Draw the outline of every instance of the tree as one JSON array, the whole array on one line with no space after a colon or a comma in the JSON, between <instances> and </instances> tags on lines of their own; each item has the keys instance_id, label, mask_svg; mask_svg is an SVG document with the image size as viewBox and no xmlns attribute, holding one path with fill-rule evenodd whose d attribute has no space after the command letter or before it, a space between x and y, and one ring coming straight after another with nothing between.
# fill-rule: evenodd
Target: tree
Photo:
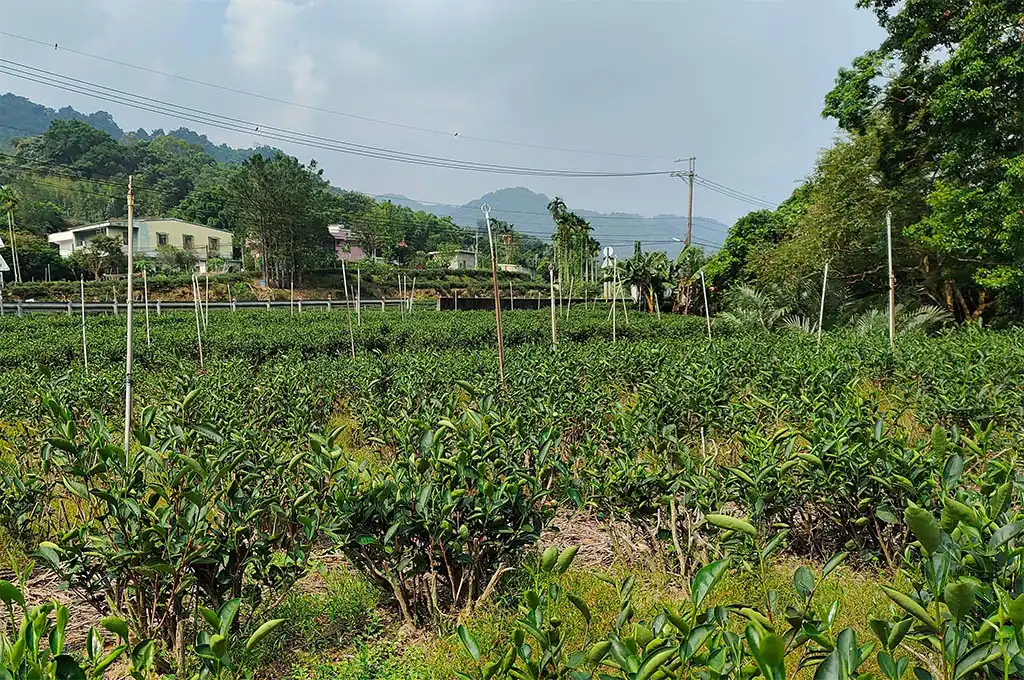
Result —
<instances>
[{"instance_id":1,"label":"tree","mask_svg":"<svg viewBox=\"0 0 1024 680\"><path fill-rule=\"evenodd\" d=\"M353 233L357 238L362 248L373 257L381 256L389 259L394 255L398 242L402 240L403 226L399 206L388 201L374 205L371 210L354 216L349 224Z\"/></svg>"},{"instance_id":2,"label":"tree","mask_svg":"<svg viewBox=\"0 0 1024 680\"><path fill-rule=\"evenodd\" d=\"M1024 218L1019 209L1024 197L1024 74L1024 24L1019 3L991 0L955 3L939 0L899 3L894 0L860 0L859 5L873 10L887 35L882 44L839 72L835 88L826 96L824 114L836 119L845 130L864 135L871 127L880 131L881 152L878 161L882 187L890 192L898 227L931 253L927 265L947 308L967 318L977 317L995 304L997 294L1021 290L1020 266L1024 259ZM970 277L965 283L958 277L965 269ZM910 195L918 199L907 202L898 199Z\"/></svg>"},{"instance_id":3,"label":"tree","mask_svg":"<svg viewBox=\"0 0 1024 680\"><path fill-rule=\"evenodd\" d=\"M34 234L16 231L18 262L22 281L44 281L48 275L53 280L67 279L71 277L71 270L60 256L59 251L48 243L46 239ZM5 246L0 250L0 254L9 264L13 262L10 245L5 237Z\"/></svg>"},{"instance_id":4,"label":"tree","mask_svg":"<svg viewBox=\"0 0 1024 680\"><path fill-rule=\"evenodd\" d=\"M653 313L667 293L671 293L671 266L666 254L660 251L644 253L641 247L641 243L637 240L633 257L619 264L618 271L620 280L624 285L636 287L648 311Z\"/></svg>"},{"instance_id":5,"label":"tree","mask_svg":"<svg viewBox=\"0 0 1024 680\"><path fill-rule=\"evenodd\" d=\"M116 273L125 271L127 266L127 259L122 247L122 241L117 238L101 234L91 239L85 247L73 251L68 260L72 268L77 272L82 273L89 272L96 281L104 274Z\"/></svg>"},{"instance_id":6,"label":"tree","mask_svg":"<svg viewBox=\"0 0 1024 680\"><path fill-rule=\"evenodd\" d=\"M243 162L229 184L228 204L237 222L239 241L258 254L262 276L275 285L283 287L296 276L301 277L303 269L322 263L330 252L330 236L327 230L329 197L326 183L314 160L307 167L292 157L278 153L269 159L256 155Z\"/></svg>"},{"instance_id":7,"label":"tree","mask_svg":"<svg viewBox=\"0 0 1024 680\"><path fill-rule=\"evenodd\" d=\"M549 202L547 207L555 226L552 240L555 265L561 276L583 278L587 268L587 262L592 260L598 253L600 245L591 235L592 227L585 219L567 209L566 205L560 197L556 197Z\"/></svg>"}]
</instances>

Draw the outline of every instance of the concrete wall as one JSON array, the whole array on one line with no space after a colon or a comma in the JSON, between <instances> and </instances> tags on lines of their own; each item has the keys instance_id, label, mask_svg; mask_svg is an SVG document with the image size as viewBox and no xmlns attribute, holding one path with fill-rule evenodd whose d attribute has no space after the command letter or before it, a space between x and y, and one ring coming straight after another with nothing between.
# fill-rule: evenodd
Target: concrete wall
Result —
<instances>
[{"instance_id":1,"label":"concrete wall","mask_svg":"<svg viewBox=\"0 0 1024 680\"><path fill-rule=\"evenodd\" d=\"M204 226L171 219L155 219L153 220L136 220L137 230L137 242L136 249L147 255L154 255L159 245L159 234L167 235L167 245L180 249L186 249L186 236L192 236L192 249L199 260L215 257L226 259L232 259L233 239L230 233ZM209 250L209 238L218 239L219 250L214 252ZM125 229L121 227L120 232L124 233Z\"/></svg>"}]
</instances>

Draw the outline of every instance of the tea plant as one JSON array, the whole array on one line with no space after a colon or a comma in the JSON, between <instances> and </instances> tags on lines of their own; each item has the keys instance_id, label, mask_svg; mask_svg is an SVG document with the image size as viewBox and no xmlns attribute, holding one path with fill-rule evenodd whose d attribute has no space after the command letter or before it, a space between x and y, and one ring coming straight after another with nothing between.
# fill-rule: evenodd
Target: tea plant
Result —
<instances>
[{"instance_id":1,"label":"tea plant","mask_svg":"<svg viewBox=\"0 0 1024 680\"><path fill-rule=\"evenodd\" d=\"M1024 516L1020 503L1024 498L1024 478L1014 460L1009 464L988 462L976 488L956 485L970 459L952 452L942 473L947 494L942 499L939 519L928 509L909 504L903 516L916 541L905 554L905 569L914 587L909 593L885 586L884 591L907 617L898 621L872 621L872 626L885 648L885 658L879 655L879 663L888 677L895 680L907 663L892 656L899 644L916 655L915 675L922 680L938 679L1019 677L1024 671Z\"/></svg>"},{"instance_id":2,"label":"tea plant","mask_svg":"<svg viewBox=\"0 0 1024 680\"><path fill-rule=\"evenodd\" d=\"M122 615L137 636L158 640L181 660L183 629L192 603L203 602L218 605L243 595L272 605L302 575L321 524L331 462L317 446L278 458L265 455L256 442L237 432L222 433L204 423L191 422L188 416L194 392L170 409L146 408L135 436L138 444L125 452L101 417L80 428L70 411L48 400L53 432L35 452L24 451L19 502L3 508L54 508L43 522L22 513L4 518L6 524L18 526L24 534L47 538L39 544L38 557L99 611L109 608Z\"/></svg>"}]
</instances>

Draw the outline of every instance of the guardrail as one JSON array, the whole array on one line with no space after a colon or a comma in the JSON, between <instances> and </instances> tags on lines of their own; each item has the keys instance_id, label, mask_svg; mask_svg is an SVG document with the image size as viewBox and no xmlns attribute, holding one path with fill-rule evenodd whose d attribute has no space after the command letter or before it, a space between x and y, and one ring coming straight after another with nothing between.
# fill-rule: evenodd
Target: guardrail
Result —
<instances>
[{"instance_id":1,"label":"guardrail","mask_svg":"<svg viewBox=\"0 0 1024 680\"><path fill-rule=\"evenodd\" d=\"M346 309L346 302L337 300L297 300L293 301L212 301L202 303L204 307L213 310L231 310L289 308L300 312L311 309ZM77 302L0 301L0 315L54 314L81 315L83 305ZM408 299L364 299L347 303L349 308L377 309L384 310L390 307L400 307L408 304ZM86 314L111 314L118 315L124 311L126 303L122 302L87 302L84 306ZM149 304L151 312L159 315L166 311L194 310L194 302L176 302L151 300ZM134 305L136 311L143 310L144 304L137 300Z\"/></svg>"},{"instance_id":2,"label":"guardrail","mask_svg":"<svg viewBox=\"0 0 1024 680\"><path fill-rule=\"evenodd\" d=\"M326 310L351 308L376 309L399 308L410 303L408 299L364 299L347 303L343 300L247 301L219 301L201 302L205 309L232 311L250 309L290 308L300 313L312 309ZM12 315L23 316L30 314L54 314L81 315L83 305L78 302L5 301L0 296L0 316ZM437 297L434 305L430 306L424 301L413 301L414 308L424 309L431 308L437 311L485 311L494 309L493 298ZM502 310L543 310L549 306L550 300L546 297L534 298L500 298ZM115 302L88 302L84 304L86 314L121 314L125 308L125 301ZM150 300L150 312L160 315L165 311L188 311L194 309L194 303ZM562 306L609 304L604 300L564 299L556 304ZM143 310L144 304L140 301L135 301L135 310Z\"/></svg>"}]
</instances>

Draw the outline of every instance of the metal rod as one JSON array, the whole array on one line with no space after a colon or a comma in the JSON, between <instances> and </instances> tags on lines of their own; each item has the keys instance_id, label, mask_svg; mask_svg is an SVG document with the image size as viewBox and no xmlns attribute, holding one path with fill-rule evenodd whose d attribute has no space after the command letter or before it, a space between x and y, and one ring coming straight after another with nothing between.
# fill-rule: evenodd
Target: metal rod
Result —
<instances>
[{"instance_id":1,"label":"metal rod","mask_svg":"<svg viewBox=\"0 0 1024 680\"><path fill-rule=\"evenodd\" d=\"M496 253L491 226L490 215L490 207L487 203L480 207L484 213L487 227L491 262L492 278L492 283L494 299L499 369L500 381L504 384L505 375L504 368L502 321L501 317L500 298L497 276L496 259Z\"/></svg>"}]
</instances>

